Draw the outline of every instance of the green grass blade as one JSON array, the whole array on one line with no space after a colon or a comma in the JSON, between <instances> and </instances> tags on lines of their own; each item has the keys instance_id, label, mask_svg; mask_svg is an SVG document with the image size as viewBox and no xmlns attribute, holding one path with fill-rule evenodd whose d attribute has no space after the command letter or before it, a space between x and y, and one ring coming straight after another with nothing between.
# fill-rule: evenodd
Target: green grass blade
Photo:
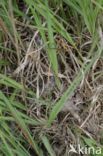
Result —
<instances>
[{"instance_id":1,"label":"green grass blade","mask_svg":"<svg viewBox=\"0 0 103 156\"><path fill-rule=\"evenodd\" d=\"M56 156L53 149L52 148L48 139L46 136L42 136L41 138L43 143L47 150L50 155L51 156Z\"/></svg>"},{"instance_id":2,"label":"green grass blade","mask_svg":"<svg viewBox=\"0 0 103 156\"><path fill-rule=\"evenodd\" d=\"M8 154L6 155L10 156L14 156L13 152L12 151L10 146L9 146L2 133L0 131L0 136L3 142L5 147Z\"/></svg>"},{"instance_id":3,"label":"green grass blade","mask_svg":"<svg viewBox=\"0 0 103 156\"><path fill-rule=\"evenodd\" d=\"M30 133L27 127L19 114L16 110L16 108L15 110L9 101L1 91L0 92L0 98L2 98L2 99L10 110L12 115L15 119L17 123L20 127L22 130L24 134L24 135L28 141L34 149L39 156L40 154L40 150L36 142L35 140L34 142L34 140L30 134Z\"/></svg>"},{"instance_id":4,"label":"green grass blade","mask_svg":"<svg viewBox=\"0 0 103 156\"><path fill-rule=\"evenodd\" d=\"M54 72L55 78L58 88L60 87L60 82L58 78L58 64L57 55L56 46L53 34L53 30L54 32L52 25L52 21L51 16L49 10L49 6L47 0L46 0L47 14L47 18L46 16L47 20L48 32L48 42L49 40L47 51L48 49L48 54L50 62L51 62L52 68Z\"/></svg>"},{"instance_id":5,"label":"green grass blade","mask_svg":"<svg viewBox=\"0 0 103 156\"><path fill-rule=\"evenodd\" d=\"M98 50L93 58L92 58L90 63L88 64L84 64L80 71L76 77L67 90L63 95L59 101L55 104L50 114L48 122L48 125L50 125L57 116L58 114L62 109L65 104L65 103L71 96L81 81L85 74L89 71L93 64L98 58L99 57L100 57L102 50L102 48Z\"/></svg>"}]
</instances>

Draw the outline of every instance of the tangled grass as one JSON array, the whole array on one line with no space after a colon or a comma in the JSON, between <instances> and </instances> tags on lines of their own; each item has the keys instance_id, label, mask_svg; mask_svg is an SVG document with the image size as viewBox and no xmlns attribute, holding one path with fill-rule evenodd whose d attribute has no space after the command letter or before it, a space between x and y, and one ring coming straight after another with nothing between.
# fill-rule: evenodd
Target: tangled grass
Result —
<instances>
[{"instance_id":1,"label":"tangled grass","mask_svg":"<svg viewBox=\"0 0 103 156\"><path fill-rule=\"evenodd\" d=\"M103 92L103 22L102 18L103 14L103 0L56 0L52 1L32 0L5 0L0 2L0 126L0 154L3 156L49 156L66 156L75 154L77 153L69 153L70 145L93 146L95 148L99 146L102 150L103 142Z\"/></svg>"}]
</instances>

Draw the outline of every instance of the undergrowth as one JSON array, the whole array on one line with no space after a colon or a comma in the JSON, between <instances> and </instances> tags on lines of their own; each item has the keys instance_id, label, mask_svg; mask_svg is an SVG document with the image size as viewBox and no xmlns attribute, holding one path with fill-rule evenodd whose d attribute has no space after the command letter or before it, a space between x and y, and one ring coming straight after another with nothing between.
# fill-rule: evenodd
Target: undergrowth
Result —
<instances>
[{"instance_id":1,"label":"undergrowth","mask_svg":"<svg viewBox=\"0 0 103 156\"><path fill-rule=\"evenodd\" d=\"M101 153L96 155L103 156L103 84L103 4L103 0L56 0L52 1L48 0L4 0L0 2L0 156L57 156L67 156L78 155L78 153L70 152L72 146L80 145L88 147L101 148ZM94 155L92 152L87 155ZM80 154L85 155L85 152Z\"/></svg>"}]
</instances>

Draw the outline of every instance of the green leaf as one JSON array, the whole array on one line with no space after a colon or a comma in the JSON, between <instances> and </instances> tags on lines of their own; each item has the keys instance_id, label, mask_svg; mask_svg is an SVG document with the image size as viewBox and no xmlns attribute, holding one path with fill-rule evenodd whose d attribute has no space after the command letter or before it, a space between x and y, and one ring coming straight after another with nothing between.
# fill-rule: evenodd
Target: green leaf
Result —
<instances>
[{"instance_id":1,"label":"green leaf","mask_svg":"<svg viewBox=\"0 0 103 156\"><path fill-rule=\"evenodd\" d=\"M38 146L36 142L32 137L29 131L27 126L26 125L18 112L19 111L16 111L15 107L14 109L12 105L2 92L0 90L0 98L2 98L2 99L5 103L11 112L12 116L16 119L15 120L21 129L24 135L28 141L34 149L36 152L38 156L40 156L41 151Z\"/></svg>"},{"instance_id":2,"label":"green leaf","mask_svg":"<svg viewBox=\"0 0 103 156\"><path fill-rule=\"evenodd\" d=\"M61 111L65 104L65 102L67 102L77 87L85 75L90 69L95 61L96 61L98 57L100 57L102 50L102 48L100 48L95 54L95 55L91 60L89 64L84 64L80 70L80 71L74 80L63 95L60 100L56 103L54 105L51 112L50 113L49 119L48 121L48 125L50 125L57 116L60 111Z\"/></svg>"},{"instance_id":3,"label":"green leaf","mask_svg":"<svg viewBox=\"0 0 103 156\"><path fill-rule=\"evenodd\" d=\"M43 143L47 150L50 155L51 156L56 156L56 155L50 144L50 143L47 137L46 136L42 136L41 138Z\"/></svg>"}]
</instances>

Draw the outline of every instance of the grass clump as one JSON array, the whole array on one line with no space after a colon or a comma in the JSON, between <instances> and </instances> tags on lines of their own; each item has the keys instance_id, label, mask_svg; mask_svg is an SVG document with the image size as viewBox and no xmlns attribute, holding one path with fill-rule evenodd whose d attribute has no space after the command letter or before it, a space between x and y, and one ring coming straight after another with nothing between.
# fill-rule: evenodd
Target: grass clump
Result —
<instances>
[{"instance_id":1,"label":"grass clump","mask_svg":"<svg viewBox=\"0 0 103 156\"><path fill-rule=\"evenodd\" d=\"M94 147L99 146L102 150L103 142L103 134L102 136L103 125L102 121L103 115L102 111L103 103L103 53L103 23L102 19L103 13L103 0L57 0L51 1L47 0L43 1L41 0L37 1L29 0L5 0L0 2L0 126L0 155L21 156L44 156L60 156L64 155L66 156L76 154L70 151L71 145L76 146L77 144L90 146L90 143L93 143Z\"/></svg>"}]
</instances>

